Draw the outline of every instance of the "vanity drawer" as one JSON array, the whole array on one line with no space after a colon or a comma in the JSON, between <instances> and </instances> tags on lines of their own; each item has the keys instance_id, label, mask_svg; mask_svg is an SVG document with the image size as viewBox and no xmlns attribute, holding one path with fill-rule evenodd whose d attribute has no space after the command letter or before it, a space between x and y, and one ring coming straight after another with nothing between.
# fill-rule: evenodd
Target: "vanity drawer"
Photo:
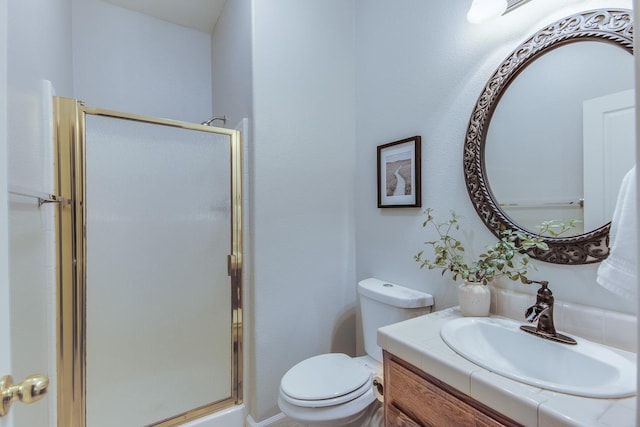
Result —
<instances>
[{"instance_id":1,"label":"vanity drawer","mask_svg":"<svg viewBox=\"0 0 640 427\"><path fill-rule=\"evenodd\" d=\"M401 412L395 405L389 405L385 407L385 426L400 427L420 427L421 425L414 421L407 415Z\"/></svg>"},{"instance_id":2,"label":"vanity drawer","mask_svg":"<svg viewBox=\"0 0 640 427\"><path fill-rule=\"evenodd\" d=\"M515 422L477 401L407 363L385 352L384 362L385 406L385 424L389 427L412 427L416 426L453 427L472 426L483 427L506 426L521 426Z\"/></svg>"}]
</instances>

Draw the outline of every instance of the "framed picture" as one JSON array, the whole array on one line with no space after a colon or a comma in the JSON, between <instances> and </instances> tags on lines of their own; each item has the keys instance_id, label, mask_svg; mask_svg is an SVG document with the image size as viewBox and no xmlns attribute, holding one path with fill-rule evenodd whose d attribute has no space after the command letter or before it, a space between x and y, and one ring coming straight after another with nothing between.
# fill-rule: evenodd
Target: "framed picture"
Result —
<instances>
[{"instance_id":1,"label":"framed picture","mask_svg":"<svg viewBox=\"0 0 640 427\"><path fill-rule=\"evenodd\" d=\"M413 137L377 146L377 168L378 202L378 208L399 207L421 207L421 136L413 136Z\"/></svg>"}]
</instances>

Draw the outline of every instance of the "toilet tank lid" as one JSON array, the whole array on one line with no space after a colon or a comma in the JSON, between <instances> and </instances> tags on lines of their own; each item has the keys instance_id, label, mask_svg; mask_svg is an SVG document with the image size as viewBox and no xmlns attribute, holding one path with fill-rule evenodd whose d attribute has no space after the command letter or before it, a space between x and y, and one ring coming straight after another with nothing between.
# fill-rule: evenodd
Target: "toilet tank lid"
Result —
<instances>
[{"instance_id":1,"label":"toilet tank lid","mask_svg":"<svg viewBox=\"0 0 640 427\"><path fill-rule=\"evenodd\" d=\"M434 301L432 295L427 293L408 288L392 283L373 278L369 278L363 280L358 283L358 291L361 296L365 296L371 299L393 306L401 308L416 308L433 306Z\"/></svg>"}]
</instances>

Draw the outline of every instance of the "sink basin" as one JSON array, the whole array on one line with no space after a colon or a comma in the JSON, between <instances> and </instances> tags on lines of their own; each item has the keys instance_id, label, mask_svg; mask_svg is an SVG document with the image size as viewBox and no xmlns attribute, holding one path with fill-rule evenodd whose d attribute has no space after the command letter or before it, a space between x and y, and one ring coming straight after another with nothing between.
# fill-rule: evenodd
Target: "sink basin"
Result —
<instances>
[{"instance_id":1,"label":"sink basin","mask_svg":"<svg viewBox=\"0 0 640 427\"><path fill-rule=\"evenodd\" d=\"M441 337L455 352L472 362L492 372L520 382L541 388L579 396L599 398L618 398L636 395L636 362L608 348L587 340L576 338L578 345L569 345L555 342L529 334L519 329L521 323L503 318L473 318L469 317L452 320L444 324L440 332Z\"/></svg>"}]
</instances>

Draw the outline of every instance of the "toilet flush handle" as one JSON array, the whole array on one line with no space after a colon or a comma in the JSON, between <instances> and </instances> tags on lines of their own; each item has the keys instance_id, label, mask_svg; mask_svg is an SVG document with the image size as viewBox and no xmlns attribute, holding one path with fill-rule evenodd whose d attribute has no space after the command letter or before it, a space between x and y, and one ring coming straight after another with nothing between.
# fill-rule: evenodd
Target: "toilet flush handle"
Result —
<instances>
[{"instance_id":1,"label":"toilet flush handle","mask_svg":"<svg viewBox=\"0 0 640 427\"><path fill-rule=\"evenodd\" d=\"M376 388L379 395L383 396L384 394L384 387L382 383L376 378L374 378L373 381L373 386Z\"/></svg>"}]
</instances>

